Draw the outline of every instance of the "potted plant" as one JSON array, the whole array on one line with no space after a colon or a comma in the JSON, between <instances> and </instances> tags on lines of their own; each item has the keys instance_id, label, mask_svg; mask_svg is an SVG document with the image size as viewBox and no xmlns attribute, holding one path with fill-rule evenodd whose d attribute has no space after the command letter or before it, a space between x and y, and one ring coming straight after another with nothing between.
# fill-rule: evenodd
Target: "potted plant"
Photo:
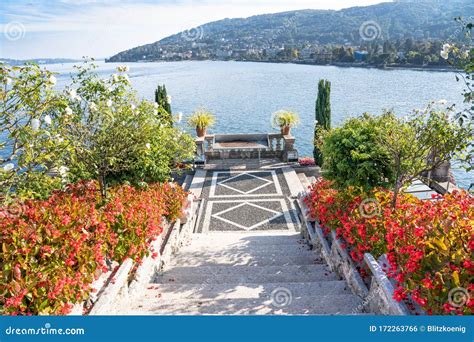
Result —
<instances>
[{"instance_id":1,"label":"potted plant","mask_svg":"<svg viewBox=\"0 0 474 342\"><path fill-rule=\"evenodd\" d=\"M188 124L195 127L196 129L196 133L198 137L205 137L207 128L213 126L215 122L215 116L210 112L204 109L200 109L196 111L192 114L192 115L188 120Z\"/></svg>"},{"instance_id":2,"label":"potted plant","mask_svg":"<svg viewBox=\"0 0 474 342\"><path fill-rule=\"evenodd\" d=\"M282 136L283 135L290 135L290 133L291 127L295 127L300 121L299 115L296 113L291 111L285 110L281 110L274 113L273 114L272 121L273 127L280 127Z\"/></svg>"}]
</instances>

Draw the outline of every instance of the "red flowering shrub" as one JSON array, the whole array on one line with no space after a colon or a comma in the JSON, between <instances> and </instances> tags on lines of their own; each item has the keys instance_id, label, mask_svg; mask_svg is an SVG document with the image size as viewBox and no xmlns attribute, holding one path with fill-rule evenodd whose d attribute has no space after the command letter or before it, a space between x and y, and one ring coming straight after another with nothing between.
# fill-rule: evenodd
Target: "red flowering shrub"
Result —
<instances>
[{"instance_id":1,"label":"red flowering shrub","mask_svg":"<svg viewBox=\"0 0 474 342\"><path fill-rule=\"evenodd\" d=\"M82 302L89 297L92 283L103 271L107 271L106 260L122 261L126 256L138 261L147 254L149 244L162 230L162 217L174 212L186 194L181 188L175 187L173 192L168 193L170 185L155 184L143 191L126 186L113 189L109 203L103 204L96 182L83 182L69 186L66 191L54 193L47 201L28 201L16 207L15 213L0 210L0 244L2 249L0 279L0 313L13 315L48 314L67 314L74 303ZM172 198L175 203L170 207L167 202Z\"/></svg>"},{"instance_id":2,"label":"red flowering shrub","mask_svg":"<svg viewBox=\"0 0 474 342\"><path fill-rule=\"evenodd\" d=\"M416 206L407 206L398 211L387 223L387 256L391 265L390 275L396 279L398 285L396 291L396 299L401 300L409 296L430 314L472 314L474 310L474 299L471 295L474 288L474 265L472 257L474 248L474 198L465 192L454 192L437 201L426 201Z\"/></svg>"},{"instance_id":3,"label":"red flowering shrub","mask_svg":"<svg viewBox=\"0 0 474 342\"><path fill-rule=\"evenodd\" d=\"M319 221L323 230L326 234L333 230L337 229L340 225L341 221L340 222L341 217L344 213L349 211L348 206L350 203L350 199L345 198L340 191L337 190L332 187L332 182L321 178L319 178L310 188L310 193L304 200L309 210L309 215L311 219Z\"/></svg>"},{"instance_id":4,"label":"red flowering shrub","mask_svg":"<svg viewBox=\"0 0 474 342\"><path fill-rule=\"evenodd\" d=\"M187 193L183 192L182 188L172 183L167 183L162 186L161 193L163 194L166 205L166 212L164 215L170 222L174 221L180 217L187 204Z\"/></svg>"},{"instance_id":5,"label":"red flowering shrub","mask_svg":"<svg viewBox=\"0 0 474 342\"><path fill-rule=\"evenodd\" d=\"M392 192L382 189L377 189L365 194L353 188L342 190L333 190L331 182L320 179L312 186L309 196L305 200L309 208L311 217L319 220L325 233L335 229L338 237L343 239L352 258L357 264L363 260L363 254L369 252L377 258L386 252L390 265L389 275L398 283L394 299L401 300L409 297L416 302L428 313L440 314L445 313L468 314L473 312L474 303L470 296L473 290L474 268L472 257L474 246L474 235L472 229L474 222L474 198L465 192L456 192L445 196L436 201L421 201L410 195L400 195L396 207L392 208L390 204Z\"/></svg>"},{"instance_id":6,"label":"red flowering shrub","mask_svg":"<svg viewBox=\"0 0 474 342\"><path fill-rule=\"evenodd\" d=\"M309 196L305 200L310 210L310 216L315 219L318 219L325 234L334 229L338 238L342 238L346 245L353 260L360 263L363 259L363 253L370 252L377 255L384 254L386 250L385 235L385 227L381 219L382 215L387 214L381 209L387 207L390 202L390 193L380 190L374 190L368 193L364 193L361 189L351 187L344 190L337 190L332 187L333 183L321 178L312 186Z\"/></svg>"},{"instance_id":7,"label":"red flowering shrub","mask_svg":"<svg viewBox=\"0 0 474 342\"><path fill-rule=\"evenodd\" d=\"M0 300L3 314L62 314L68 311L70 304L86 299L95 275L105 266L106 242L110 237L104 227L99 225L100 214L95 207L100 199L93 183L82 183L69 187L66 191L54 194L47 201L31 201L24 203L17 215L10 215L5 211L0 221L2 253L2 265L0 289Z\"/></svg>"},{"instance_id":8,"label":"red flowering shrub","mask_svg":"<svg viewBox=\"0 0 474 342\"><path fill-rule=\"evenodd\" d=\"M169 183L161 184L158 183L147 186L146 190L139 190L130 186L123 186L112 191L112 199L104 208L105 221L111 228L117 238L111 257L114 260L121 261L129 257L137 261L141 260L145 256L148 251L151 240L163 232L162 221L163 217L167 218L170 222L175 220L180 216L187 194L183 191L181 187Z\"/></svg>"},{"instance_id":9,"label":"red flowering shrub","mask_svg":"<svg viewBox=\"0 0 474 342\"><path fill-rule=\"evenodd\" d=\"M303 158L299 158L298 163L299 161L300 166L315 166L316 164L314 158L308 157L301 157Z\"/></svg>"},{"instance_id":10,"label":"red flowering shrub","mask_svg":"<svg viewBox=\"0 0 474 342\"><path fill-rule=\"evenodd\" d=\"M423 202L412 196L400 196L395 209L391 208L391 201L394 193L381 188L373 190L366 194L356 196L353 200L350 206L351 211L343 213L340 220L342 224L336 230L338 237L342 237L350 246L350 254L353 260L362 262L364 253L368 252L378 257L387 252L387 244L386 239L387 227L390 223L392 216L405 211L409 208L416 207Z\"/></svg>"}]
</instances>

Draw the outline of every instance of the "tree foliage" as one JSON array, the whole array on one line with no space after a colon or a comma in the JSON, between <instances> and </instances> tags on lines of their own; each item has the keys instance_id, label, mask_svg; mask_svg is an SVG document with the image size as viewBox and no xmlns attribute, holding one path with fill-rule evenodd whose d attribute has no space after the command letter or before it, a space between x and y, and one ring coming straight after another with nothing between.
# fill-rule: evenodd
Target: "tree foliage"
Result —
<instances>
[{"instance_id":1,"label":"tree foliage","mask_svg":"<svg viewBox=\"0 0 474 342\"><path fill-rule=\"evenodd\" d=\"M395 205L400 188L413 182L414 178L419 178L424 174L434 170L446 162L450 162L467 149L471 136L471 127L469 123L462 124L456 119L452 108L444 109L441 104L432 102L423 110L416 110L408 117L401 119L391 115L383 123L383 135L377 140L391 155L390 165L395 175L395 180L393 186L394 195L392 205Z\"/></svg>"},{"instance_id":2,"label":"tree foliage","mask_svg":"<svg viewBox=\"0 0 474 342\"><path fill-rule=\"evenodd\" d=\"M59 187L61 183L60 175L64 173L64 157L69 147L65 126L69 120L65 112L67 104L63 97L52 89L56 83L56 78L54 74L33 64L12 67L0 63L0 198L6 198L14 192L16 196L33 197L37 198L46 196L49 190Z\"/></svg>"},{"instance_id":3,"label":"tree foliage","mask_svg":"<svg viewBox=\"0 0 474 342\"><path fill-rule=\"evenodd\" d=\"M330 99L331 83L327 80L320 80L318 86L318 94L316 102L315 116L316 120L315 122L314 139L314 160L317 165L322 165L323 157L320 148L322 135L324 134L324 131L329 131L331 128L331 108Z\"/></svg>"},{"instance_id":4,"label":"tree foliage","mask_svg":"<svg viewBox=\"0 0 474 342\"><path fill-rule=\"evenodd\" d=\"M97 67L92 63L88 62L78 68L78 73L73 84L77 89L70 89L70 106L75 117L70 127L74 149L70 161L70 169L76 179L97 179L103 196L106 197L107 181L165 181L169 175L171 167L178 159L192 156L193 146L191 139L177 128L170 127L168 120L158 116L159 106L155 103L138 99L135 91L131 88L126 67L119 67L118 72L107 79L101 79L93 70ZM179 143L174 142L179 139Z\"/></svg>"},{"instance_id":5,"label":"tree foliage","mask_svg":"<svg viewBox=\"0 0 474 342\"><path fill-rule=\"evenodd\" d=\"M466 88L463 94L464 96L465 103L469 104L469 108L468 112L461 116L459 120L467 120L474 123L474 51L472 35L473 23L466 23L465 28L466 36L470 42L470 47L466 55L465 61L463 67L465 73L464 77ZM474 136L471 140L470 145L467 152L463 158L464 164L468 172L469 172L474 170Z\"/></svg>"},{"instance_id":6,"label":"tree foliage","mask_svg":"<svg viewBox=\"0 0 474 342\"><path fill-rule=\"evenodd\" d=\"M138 98L130 84L127 67L119 67L116 73L106 78L99 77L95 72L96 66L92 60L86 60L84 64L76 66L77 71L71 83L62 91L55 91L56 78L52 73L35 65L12 67L0 64L0 199L21 196L27 198L45 198L52 190L60 188L67 183L87 179L98 180L103 197L107 196L107 183L112 182L130 182L134 183L164 181L168 179L172 167L184 159L192 157L194 150L194 143L191 136L171 124L171 115L165 118L159 114L165 111L156 103Z\"/></svg>"},{"instance_id":7,"label":"tree foliage","mask_svg":"<svg viewBox=\"0 0 474 342\"><path fill-rule=\"evenodd\" d=\"M456 114L456 117L461 124L474 122L474 53L472 31L474 24L466 21L460 17L455 19L462 27L464 34L464 39L463 44L444 44L440 52L440 56L444 59L451 65L457 69L458 73L455 78L459 81L462 80L466 86L463 91L464 103L468 106L465 110ZM468 147L464 155L459 157L459 159L468 172L474 170L474 134L471 130L471 139Z\"/></svg>"},{"instance_id":8,"label":"tree foliage","mask_svg":"<svg viewBox=\"0 0 474 342\"><path fill-rule=\"evenodd\" d=\"M365 114L360 117L352 118L345 122L343 126L333 129L325 134L322 145L323 165L323 174L327 179L332 180L337 187L344 188L348 186L360 187L367 190L379 186L389 186L394 181L394 174L390 164L390 156L389 152L383 145L379 143L379 138L384 136L383 127L383 122L394 114L386 113L380 116L376 116Z\"/></svg>"},{"instance_id":9,"label":"tree foliage","mask_svg":"<svg viewBox=\"0 0 474 342\"><path fill-rule=\"evenodd\" d=\"M421 178L425 174L436 169L445 162L450 162L466 151L472 138L472 125L467 122L461 124L456 118L452 108L444 109L443 104L431 102L424 110L416 110L410 115L400 119L390 112L386 112L379 116L365 114L361 117L349 119L342 127L334 129L327 133L323 139L323 154L324 160L323 171L326 178L334 181L335 186L342 188L350 186L358 187L368 190L378 186L387 187L392 187L394 192L393 203L395 206L399 190L403 187L412 183L415 178Z\"/></svg>"},{"instance_id":10,"label":"tree foliage","mask_svg":"<svg viewBox=\"0 0 474 342\"><path fill-rule=\"evenodd\" d=\"M157 103L158 107L158 113L159 117L170 124L172 124L173 121L172 116L171 101L171 97L167 94L167 91L165 85L158 85L156 90L155 91L155 102Z\"/></svg>"}]
</instances>

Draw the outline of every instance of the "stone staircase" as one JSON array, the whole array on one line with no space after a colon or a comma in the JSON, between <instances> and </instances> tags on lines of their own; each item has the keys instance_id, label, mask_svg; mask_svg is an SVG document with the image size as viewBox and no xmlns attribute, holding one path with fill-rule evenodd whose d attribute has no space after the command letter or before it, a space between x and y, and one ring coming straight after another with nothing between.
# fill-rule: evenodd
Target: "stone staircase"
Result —
<instances>
[{"instance_id":1,"label":"stone staircase","mask_svg":"<svg viewBox=\"0 0 474 342\"><path fill-rule=\"evenodd\" d=\"M158 275L143 295L122 313L126 314L155 315L234 315L287 314L291 315L356 314L361 306L361 300L350 292L345 283L329 270L320 257L311 252L298 233L216 233L196 235L191 245L184 247L162 275Z\"/></svg>"},{"instance_id":2,"label":"stone staircase","mask_svg":"<svg viewBox=\"0 0 474 342\"><path fill-rule=\"evenodd\" d=\"M162 273L157 275L142 294L119 307L118 314L147 315L254 315L269 314L292 315L319 315L362 314L362 299L351 293L346 283L328 268L321 256L312 251L299 234L299 221L292 208L291 202L296 180L300 180L300 188L306 187L311 180L304 179L292 170L287 174L283 171L261 171L264 173L231 172L227 175L220 172L208 172L202 193L203 207L196 231L189 244L181 249ZM269 207L264 199L273 205ZM269 172L267 179L264 172Z\"/></svg>"},{"instance_id":3,"label":"stone staircase","mask_svg":"<svg viewBox=\"0 0 474 342\"><path fill-rule=\"evenodd\" d=\"M298 173L297 176L302 185L305 190L309 188L311 184L315 182L316 180L316 178L314 176L308 177L303 173Z\"/></svg>"}]
</instances>

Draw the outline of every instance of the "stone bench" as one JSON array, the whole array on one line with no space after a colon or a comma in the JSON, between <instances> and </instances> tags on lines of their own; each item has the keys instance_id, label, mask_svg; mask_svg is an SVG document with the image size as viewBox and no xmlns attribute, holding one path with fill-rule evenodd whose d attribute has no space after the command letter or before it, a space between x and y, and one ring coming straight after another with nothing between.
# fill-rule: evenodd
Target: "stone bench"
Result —
<instances>
[{"instance_id":1,"label":"stone bench","mask_svg":"<svg viewBox=\"0 0 474 342\"><path fill-rule=\"evenodd\" d=\"M213 151L219 153L219 159L233 159L234 157L241 158L251 158L256 153L259 161L260 161L262 152L270 150L270 142L267 134L215 134L213 140Z\"/></svg>"},{"instance_id":2,"label":"stone bench","mask_svg":"<svg viewBox=\"0 0 474 342\"><path fill-rule=\"evenodd\" d=\"M196 139L197 151L197 159L213 160L226 159L256 159L260 160L261 158L270 159L281 159L288 162L288 157L297 156L297 152L293 147L295 139L291 136L284 136L280 134L266 134L257 133L253 134L223 134L207 135L204 137Z\"/></svg>"}]
</instances>

